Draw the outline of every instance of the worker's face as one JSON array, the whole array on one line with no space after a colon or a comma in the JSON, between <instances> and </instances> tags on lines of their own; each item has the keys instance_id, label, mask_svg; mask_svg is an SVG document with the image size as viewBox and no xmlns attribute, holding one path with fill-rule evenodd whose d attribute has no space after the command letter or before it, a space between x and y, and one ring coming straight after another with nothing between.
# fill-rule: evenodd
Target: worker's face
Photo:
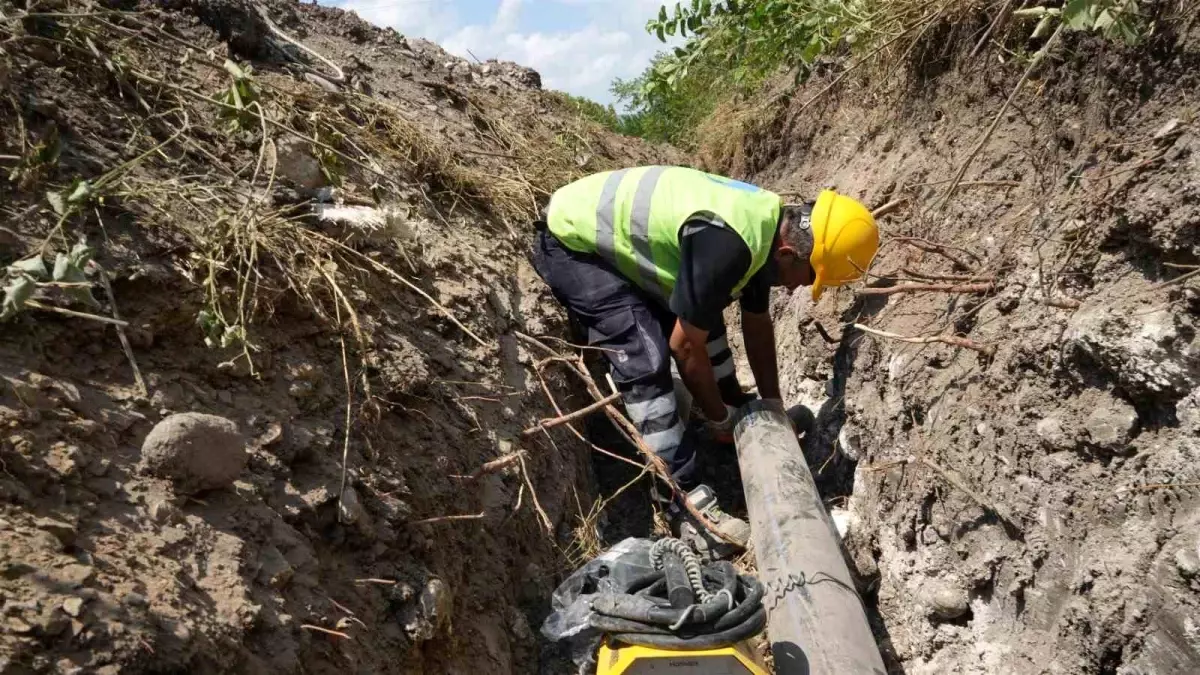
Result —
<instances>
[{"instance_id":1,"label":"worker's face","mask_svg":"<svg viewBox=\"0 0 1200 675\"><path fill-rule=\"evenodd\" d=\"M795 249L785 246L780 246L776 252L776 258L779 284L785 287L790 291L794 291L798 287L811 285L816 277L807 256L800 255Z\"/></svg>"}]
</instances>

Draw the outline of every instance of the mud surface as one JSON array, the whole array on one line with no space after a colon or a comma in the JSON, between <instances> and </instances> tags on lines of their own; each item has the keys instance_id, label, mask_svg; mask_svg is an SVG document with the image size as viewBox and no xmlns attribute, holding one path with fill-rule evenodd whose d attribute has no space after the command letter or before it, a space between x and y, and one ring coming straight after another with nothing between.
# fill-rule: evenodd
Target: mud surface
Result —
<instances>
[{"instance_id":1,"label":"mud surface","mask_svg":"<svg viewBox=\"0 0 1200 675\"><path fill-rule=\"evenodd\" d=\"M113 325L27 306L0 330L0 673L562 672L534 635L553 588L569 566L579 523L594 499L587 449L562 431L518 445L519 431L554 414L530 365L544 356L516 336L562 333L559 312L526 260L527 224L550 191L577 174L674 157L667 150L608 135L562 109L533 71L508 63L473 64L333 9L279 1L264 3L278 27L343 68L346 82L330 82L328 68L283 41L266 40L249 4L227 2L107 3L139 14L97 14L89 3L54 2L55 11L82 16L5 19L0 102L0 264L44 254L47 267L82 238L96 253L81 269L92 303L40 276L34 302L105 317L119 313L144 389ZM259 108L241 112L212 103L230 92L227 55L251 70ZM213 415L206 430L153 428L181 413ZM76 179L92 181L96 195L55 205L46 195L70 188ZM582 400L552 371L547 384L567 409ZM481 464L520 451L521 460L472 480Z\"/></svg>"},{"instance_id":2,"label":"mud surface","mask_svg":"<svg viewBox=\"0 0 1200 675\"><path fill-rule=\"evenodd\" d=\"M865 285L992 283L980 293L915 292L860 297L848 287L815 307L804 291L774 302L788 403L807 404L818 419L805 447L830 507L849 510L852 523L847 543L891 670L898 673L1180 673L1200 670L1200 599L1197 572L1200 443L1196 392L1200 379L1200 288L1193 272L1200 261L1200 140L1194 98L1200 64L1200 30L1183 37L1167 29L1136 50L1075 34L1020 93L944 208L938 205L951 177L1014 87L1020 71L966 58L971 42L910 92L861 103L867 82L849 86L801 111L811 94L800 91L759 132L748 135L731 173L806 195L831 185L878 206L902 197L907 204L881 220L887 241ZM907 337L955 335L977 342L987 353L941 344L910 344L844 327L851 322ZM815 320L830 330L842 342L830 346L817 333Z\"/></svg>"}]
</instances>

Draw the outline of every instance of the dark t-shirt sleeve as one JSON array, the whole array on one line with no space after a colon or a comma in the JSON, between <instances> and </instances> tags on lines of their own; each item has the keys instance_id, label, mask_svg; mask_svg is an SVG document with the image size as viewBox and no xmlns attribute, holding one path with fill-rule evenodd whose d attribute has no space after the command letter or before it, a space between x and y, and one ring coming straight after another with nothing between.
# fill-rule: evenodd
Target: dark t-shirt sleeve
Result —
<instances>
[{"instance_id":1,"label":"dark t-shirt sleeve","mask_svg":"<svg viewBox=\"0 0 1200 675\"><path fill-rule=\"evenodd\" d=\"M730 229L704 221L696 220L687 222L680 232L680 250L681 254L678 277L669 303L671 311L678 317L701 329L711 331L721 324L723 310L732 301L732 292L751 266L751 255L748 247L739 235ZM742 304L747 311L766 311L766 302L755 297L749 307L745 295L760 295L751 289L753 282L744 289Z\"/></svg>"}]
</instances>

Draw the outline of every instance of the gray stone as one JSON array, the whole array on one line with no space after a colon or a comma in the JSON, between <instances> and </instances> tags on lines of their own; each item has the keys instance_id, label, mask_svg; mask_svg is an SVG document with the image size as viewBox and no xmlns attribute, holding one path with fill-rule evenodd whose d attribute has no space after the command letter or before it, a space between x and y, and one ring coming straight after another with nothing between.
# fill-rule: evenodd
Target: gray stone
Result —
<instances>
[{"instance_id":1,"label":"gray stone","mask_svg":"<svg viewBox=\"0 0 1200 675\"><path fill-rule=\"evenodd\" d=\"M1186 544L1177 551L1174 557L1175 562L1180 575L1187 579L1191 579L1200 574L1200 552L1195 544Z\"/></svg>"},{"instance_id":2,"label":"gray stone","mask_svg":"<svg viewBox=\"0 0 1200 675\"><path fill-rule=\"evenodd\" d=\"M1120 308L1104 305L1078 311L1072 317L1064 336L1065 342L1077 355L1081 354L1116 378L1130 395L1164 395L1181 397L1191 392L1200 380L1200 346L1193 331L1180 324L1185 317L1166 308L1153 312L1132 313Z\"/></svg>"},{"instance_id":3,"label":"gray stone","mask_svg":"<svg viewBox=\"0 0 1200 675\"><path fill-rule=\"evenodd\" d=\"M1152 136L1153 140L1160 140L1175 134L1175 132L1179 130L1181 124L1181 120L1177 118L1172 118L1162 125Z\"/></svg>"},{"instance_id":4,"label":"gray stone","mask_svg":"<svg viewBox=\"0 0 1200 675\"><path fill-rule=\"evenodd\" d=\"M1036 433L1041 439L1044 445L1049 448L1059 450L1071 447L1070 439L1064 430L1061 420L1055 417L1046 417L1038 422L1035 428Z\"/></svg>"},{"instance_id":5,"label":"gray stone","mask_svg":"<svg viewBox=\"0 0 1200 675\"><path fill-rule=\"evenodd\" d=\"M63 611L72 617L78 618L82 613L83 606L85 602L84 598L76 597L71 597L63 601L62 606Z\"/></svg>"},{"instance_id":6,"label":"gray stone","mask_svg":"<svg viewBox=\"0 0 1200 675\"><path fill-rule=\"evenodd\" d=\"M90 478L84 482L84 486L89 490L98 495L104 498L111 498L117 495L121 488L120 482L112 478L104 477Z\"/></svg>"},{"instance_id":7,"label":"gray stone","mask_svg":"<svg viewBox=\"0 0 1200 675\"><path fill-rule=\"evenodd\" d=\"M1200 388L1193 391L1177 403L1176 408L1177 417L1180 423L1180 427L1186 432L1193 434L1200 434Z\"/></svg>"},{"instance_id":8,"label":"gray stone","mask_svg":"<svg viewBox=\"0 0 1200 675\"><path fill-rule=\"evenodd\" d=\"M404 628L410 639L416 642L429 641L448 622L452 605L452 595L447 585L438 578L431 578L426 584L418 600L405 617Z\"/></svg>"},{"instance_id":9,"label":"gray stone","mask_svg":"<svg viewBox=\"0 0 1200 675\"><path fill-rule=\"evenodd\" d=\"M77 531L75 526L60 520L48 517L44 517L35 520L35 526L44 531L48 532L53 535L65 546L70 546L74 544L77 535Z\"/></svg>"},{"instance_id":10,"label":"gray stone","mask_svg":"<svg viewBox=\"0 0 1200 675\"><path fill-rule=\"evenodd\" d=\"M352 524L362 522L366 517L366 512L356 491L352 486L347 486L343 494L340 507L340 513L341 521L346 524Z\"/></svg>"},{"instance_id":11,"label":"gray stone","mask_svg":"<svg viewBox=\"0 0 1200 675\"><path fill-rule=\"evenodd\" d=\"M1114 398L1095 408L1085 419L1083 424L1084 430L1090 442L1107 450L1118 451L1127 446L1133 435L1138 421L1137 413L1132 406L1125 402Z\"/></svg>"},{"instance_id":12,"label":"gray stone","mask_svg":"<svg viewBox=\"0 0 1200 675\"><path fill-rule=\"evenodd\" d=\"M260 567L257 577L259 582L276 589L282 589L290 582L294 574L294 570L282 553L274 546L268 545L261 550L259 559Z\"/></svg>"},{"instance_id":13,"label":"gray stone","mask_svg":"<svg viewBox=\"0 0 1200 675\"><path fill-rule=\"evenodd\" d=\"M950 583L941 581L931 581L923 591L921 595L929 616L938 620L952 620L963 616L969 609L969 598L966 591Z\"/></svg>"},{"instance_id":14,"label":"gray stone","mask_svg":"<svg viewBox=\"0 0 1200 675\"><path fill-rule=\"evenodd\" d=\"M181 492L189 493L226 487L232 484L246 465L248 455L245 448L245 442L234 422L218 416L196 413L183 413L168 417L157 424L146 437L142 447L142 469L150 474L171 479Z\"/></svg>"},{"instance_id":15,"label":"gray stone","mask_svg":"<svg viewBox=\"0 0 1200 675\"><path fill-rule=\"evenodd\" d=\"M149 604L148 600L145 596L135 592L129 592L122 596L121 603L127 606L134 607L145 607Z\"/></svg>"},{"instance_id":16,"label":"gray stone","mask_svg":"<svg viewBox=\"0 0 1200 675\"><path fill-rule=\"evenodd\" d=\"M328 181L317 158L313 153L310 145L307 141L286 135L276 141L278 164L277 173L299 187L311 190L318 189L327 185Z\"/></svg>"},{"instance_id":17,"label":"gray stone","mask_svg":"<svg viewBox=\"0 0 1200 675\"><path fill-rule=\"evenodd\" d=\"M172 522L178 517L179 510L170 500L163 498L156 498L149 504L148 511L151 519L157 523L164 524Z\"/></svg>"},{"instance_id":18,"label":"gray stone","mask_svg":"<svg viewBox=\"0 0 1200 675\"><path fill-rule=\"evenodd\" d=\"M94 568L88 565L76 563L72 563L56 569L51 572L48 576L54 581L70 588L76 588L84 585L93 580L95 576L95 572Z\"/></svg>"}]
</instances>

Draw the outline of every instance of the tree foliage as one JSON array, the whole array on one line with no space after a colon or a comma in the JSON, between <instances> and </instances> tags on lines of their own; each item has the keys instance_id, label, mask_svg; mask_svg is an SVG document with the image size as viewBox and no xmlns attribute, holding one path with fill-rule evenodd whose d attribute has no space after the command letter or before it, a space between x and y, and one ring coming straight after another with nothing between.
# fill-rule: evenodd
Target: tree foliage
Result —
<instances>
[{"instance_id":1,"label":"tree foliage","mask_svg":"<svg viewBox=\"0 0 1200 675\"><path fill-rule=\"evenodd\" d=\"M663 5L645 28L665 43L670 39L685 38L684 44L659 53L642 75L631 80L616 80L612 90L629 111L623 131L689 146L691 131L720 100L752 91L769 75L789 70L800 83L822 56L863 52L920 32L912 28L939 14L948 22L954 10L973 11L968 2L938 4L915 0L683 0L670 7ZM1150 28L1139 14L1139 0L1067 0L1058 6L1020 9L1013 16L1041 20L1032 38L1044 37L1061 20L1069 30L1094 31L1131 45L1145 36Z\"/></svg>"}]
</instances>

